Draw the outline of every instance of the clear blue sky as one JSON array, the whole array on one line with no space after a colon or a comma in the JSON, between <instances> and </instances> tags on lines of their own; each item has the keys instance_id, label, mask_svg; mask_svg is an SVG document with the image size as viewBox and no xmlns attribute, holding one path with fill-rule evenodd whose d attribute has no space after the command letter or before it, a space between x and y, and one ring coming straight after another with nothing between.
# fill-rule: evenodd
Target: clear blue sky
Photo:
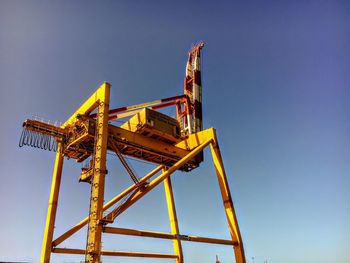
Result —
<instances>
[{"instance_id":1,"label":"clear blue sky","mask_svg":"<svg viewBox=\"0 0 350 263\"><path fill-rule=\"evenodd\" d=\"M35 115L48 119L63 121L104 81L112 83L111 106L118 107L181 94L187 53L192 44L200 40L206 43L203 53L203 95L204 127L217 127L222 151L245 246L248 262L262 262L267 259L271 263L304 263L350 262L350 105L350 6L348 1L233 1L182 2L168 1L4 1L0 0L0 165L1 169L0 198L0 261L27 261L38 262L39 258L54 159L55 154L27 147L17 148L22 121ZM181 233L188 234L229 238L214 171L208 155L207 162L192 174L176 173L173 182ZM88 213L89 185L76 182L81 166L69 159L65 164L56 227L56 236L72 226ZM163 187L161 186L120 218L117 226L169 232ZM234 262L232 250L222 246L183 243L186 262L214 262L217 253L223 263ZM106 249L172 252L171 241L162 245L157 240L107 236L103 241ZM109 173L107 178L106 201L131 182L113 155L108 158ZM62 246L84 248L85 229ZM78 262L82 257L52 255L52 262ZM136 163L139 176L153 168ZM103 262L136 262L136 259L116 259L105 258ZM164 260L137 260L137 262L172 262Z\"/></svg>"}]
</instances>

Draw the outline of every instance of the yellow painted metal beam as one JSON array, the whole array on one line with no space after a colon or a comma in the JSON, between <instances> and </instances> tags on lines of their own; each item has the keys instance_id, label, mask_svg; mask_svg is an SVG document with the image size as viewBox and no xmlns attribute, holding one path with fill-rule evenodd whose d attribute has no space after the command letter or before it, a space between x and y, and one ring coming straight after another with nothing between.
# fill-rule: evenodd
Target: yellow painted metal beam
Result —
<instances>
[{"instance_id":1,"label":"yellow painted metal beam","mask_svg":"<svg viewBox=\"0 0 350 263\"><path fill-rule=\"evenodd\" d=\"M130 147L138 148L142 151L156 154L160 156L164 156L164 158L169 158L176 161L186 156L189 152L186 148L178 147L146 136L133 132L124 129L113 125L109 125L109 132L110 140L112 140ZM128 154L123 152L122 152L124 154Z\"/></svg>"},{"instance_id":2,"label":"yellow painted metal beam","mask_svg":"<svg viewBox=\"0 0 350 263\"><path fill-rule=\"evenodd\" d=\"M246 261L244 253L244 249L239 228L230 191L228 184L226 175L218 143L216 135L214 130L214 138L213 142L210 146L211 151L214 165L216 172L219 184L223 202L224 207L228 223L231 236L233 241L237 243L237 246L234 247L235 258L237 263L245 263Z\"/></svg>"},{"instance_id":3,"label":"yellow painted metal beam","mask_svg":"<svg viewBox=\"0 0 350 263\"><path fill-rule=\"evenodd\" d=\"M173 234L169 233L157 232L141 230L129 229L125 228L105 227L103 229L103 233L116 234L134 236L146 237L153 238L168 239L172 240L177 239L184 241L198 242L202 243L217 244L234 246L238 244L237 243L230 240L221 239L213 238L202 237L190 235Z\"/></svg>"},{"instance_id":4,"label":"yellow painted metal beam","mask_svg":"<svg viewBox=\"0 0 350 263\"><path fill-rule=\"evenodd\" d=\"M108 132L108 119L110 95L110 84L104 83L90 99L81 107L81 112L88 113L97 105L98 109L96 124L96 129L94 150L93 163L93 175L91 185L90 209L88 227L87 254L86 261L90 263L100 263L101 248L102 226L98 223L103 216L104 190L105 185L106 163Z\"/></svg>"},{"instance_id":5,"label":"yellow painted metal beam","mask_svg":"<svg viewBox=\"0 0 350 263\"><path fill-rule=\"evenodd\" d=\"M50 198L48 209L47 217L44 236L41 257L41 262L45 262L45 263L50 261L50 255L52 248L52 243L53 235L57 206L61 177L63 162L63 155L60 154L61 150L61 145L60 145L56 155L56 160L53 175ZM106 149L107 145L108 119L108 114L109 94L110 84L104 82L97 90L60 128L65 128L69 124L75 121L78 115L85 115L91 113L102 101L106 103L107 108L106 109L107 111L105 115L107 116L105 123L104 132L103 136L105 137L104 142ZM103 203L103 196L102 198L102 205Z\"/></svg>"},{"instance_id":6,"label":"yellow painted metal beam","mask_svg":"<svg viewBox=\"0 0 350 263\"><path fill-rule=\"evenodd\" d=\"M48 207L47 214L46 223L43 240L41 256L40 263L46 263L50 262L50 258L52 246L52 242L54 231L55 221L56 217L57 205L61 180L62 170L63 165L64 157L61 152L61 144L59 143L58 145L52 179L51 190Z\"/></svg>"},{"instance_id":7,"label":"yellow painted metal beam","mask_svg":"<svg viewBox=\"0 0 350 263\"><path fill-rule=\"evenodd\" d=\"M182 249L181 240L179 237L179 229L174 199L172 186L171 179L172 178L168 177L164 179L164 187L166 198L167 205L168 209L169 220L170 224L171 232L176 237L173 241L174 254L178 256L177 260L175 261L178 263L183 263L183 253ZM167 170L163 170L164 173Z\"/></svg>"},{"instance_id":8,"label":"yellow painted metal beam","mask_svg":"<svg viewBox=\"0 0 350 263\"><path fill-rule=\"evenodd\" d=\"M168 254L154 253L136 252L116 251L101 251L101 255L105 256L109 256L130 257L134 257L155 258L166 258L164 259L175 258L176 260L177 256L176 255ZM54 248L52 253L71 254L82 254L82 255L86 253L86 251L82 249L61 248Z\"/></svg>"},{"instance_id":9,"label":"yellow painted metal beam","mask_svg":"<svg viewBox=\"0 0 350 263\"><path fill-rule=\"evenodd\" d=\"M71 116L61 127L63 128L70 124L76 120L78 115L89 115L92 111L96 109L99 104L100 99L104 97L105 95L105 88L106 86L110 87L110 83L105 82L76 110Z\"/></svg>"},{"instance_id":10,"label":"yellow painted metal beam","mask_svg":"<svg viewBox=\"0 0 350 263\"><path fill-rule=\"evenodd\" d=\"M185 139L176 144L175 145L175 146L183 149L190 150L194 149L199 146L203 143L209 139L214 139L215 137L215 129L213 128L208 128L208 129L195 133L189 135L188 138Z\"/></svg>"},{"instance_id":11,"label":"yellow painted metal beam","mask_svg":"<svg viewBox=\"0 0 350 263\"><path fill-rule=\"evenodd\" d=\"M53 247L57 246L85 226L88 222L88 216L81 221L73 227L60 236L51 243ZM103 211L107 210L121 200L127 195L139 187L137 185L133 184L108 202L103 206ZM140 184L142 184L147 181L153 176L163 169L163 168L162 164L154 169L149 173L139 180Z\"/></svg>"}]
</instances>

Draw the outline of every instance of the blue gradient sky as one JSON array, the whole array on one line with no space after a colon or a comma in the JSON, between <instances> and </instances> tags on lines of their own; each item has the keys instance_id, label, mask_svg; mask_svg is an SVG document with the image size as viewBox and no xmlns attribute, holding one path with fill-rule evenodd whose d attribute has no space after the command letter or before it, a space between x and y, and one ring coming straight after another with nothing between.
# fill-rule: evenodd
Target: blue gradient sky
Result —
<instances>
[{"instance_id":1,"label":"blue gradient sky","mask_svg":"<svg viewBox=\"0 0 350 263\"><path fill-rule=\"evenodd\" d=\"M104 80L112 83L111 106L117 107L181 94L187 52L193 43L202 40L207 43L203 51L203 95L204 127L217 127L222 151L245 246L248 262L263 262L286 263L305 262L309 263L350 262L349 246L350 242L350 105L350 6L348 1L227 1L205 2L131 1L0 1L0 119L1 123L0 152L1 181L0 186L0 261L27 261L38 262L49 194L54 153L17 146L23 119L37 115L46 119L64 121ZM229 238L225 218L213 169L208 154L207 162L191 174L176 173L173 182L181 233L188 234ZM89 185L76 182L81 166L69 159L65 164L55 234L60 234L87 214ZM121 217L118 226L169 232L163 187L161 186ZM129 250L157 251L172 252L171 242L160 243L156 240L114 236L106 236L103 243L106 249ZM214 262L217 253L223 263L234 262L232 250L222 246L183 243L186 262ZM113 155L108 158L109 173L107 177L106 201L131 182ZM80 232L62 246L83 248L86 230ZM51 262L77 262L83 258L53 254ZM153 167L136 163L135 168L140 176ZM113 259L105 258L103 262L137 262L133 259ZM168 262L165 260L144 260L138 262Z\"/></svg>"}]
</instances>

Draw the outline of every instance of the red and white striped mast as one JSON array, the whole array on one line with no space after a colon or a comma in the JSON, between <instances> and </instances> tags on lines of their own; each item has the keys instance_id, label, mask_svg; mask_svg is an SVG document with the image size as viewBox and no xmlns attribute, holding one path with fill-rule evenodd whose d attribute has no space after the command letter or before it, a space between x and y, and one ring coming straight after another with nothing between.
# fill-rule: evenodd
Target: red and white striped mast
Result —
<instances>
[{"instance_id":1,"label":"red and white striped mast","mask_svg":"<svg viewBox=\"0 0 350 263\"><path fill-rule=\"evenodd\" d=\"M184 121L184 130L188 132L188 134L194 133L202 130L202 97L201 74L201 50L204 46L203 41L198 44L193 46L191 50L188 54L188 61L186 67L186 74L184 84L184 93L189 99L189 104L187 110L186 118Z\"/></svg>"}]
</instances>

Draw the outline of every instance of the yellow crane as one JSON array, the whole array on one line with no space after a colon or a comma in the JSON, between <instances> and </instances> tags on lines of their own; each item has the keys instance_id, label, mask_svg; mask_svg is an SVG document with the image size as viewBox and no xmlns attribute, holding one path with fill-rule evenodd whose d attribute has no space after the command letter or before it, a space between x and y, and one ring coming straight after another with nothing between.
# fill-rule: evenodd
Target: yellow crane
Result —
<instances>
[{"instance_id":1,"label":"yellow crane","mask_svg":"<svg viewBox=\"0 0 350 263\"><path fill-rule=\"evenodd\" d=\"M111 85L105 81L61 126L34 119L27 119L24 123L19 145L26 145L43 149L56 151L56 155L41 255L41 262L50 262L51 253L78 254L85 255L85 262L101 262L101 256L145 257L152 258L172 258L178 263L183 263L182 241L209 243L233 246L236 263L245 263L243 244L229 188L216 133L214 128L202 130L202 96L200 62L202 43L193 46L189 53L184 84L184 95L177 96L155 101L114 109L109 109ZM180 234L171 181L171 175L178 170L189 172L198 167L203 160L203 151L206 147L210 148L231 236L229 240ZM75 159L78 163L90 159L89 166L82 169L79 181L91 183L91 189L89 215L64 233L54 238L54 229L64 157ZM168 210L171 232L167 233L121 228L109 226L121 214L163 182ZM101 246L102 234L113 234L148 237L173 240L174 254L169 254L102 250ZM104 204L105 177L108 172L106 165L106 156L108 151L114 152L123 165L134 183ZM88 229L86 248L61 248L60 244L86 225ZM142 177L138 178L124 156L140 159L158 165L154 169ZM176 106L176 119L156 110L171 106ZM130 117L122 126L111 125L109 121L126 117ZM113 209L107 214L107 209Z\"/></svg>"}]
</instances>

